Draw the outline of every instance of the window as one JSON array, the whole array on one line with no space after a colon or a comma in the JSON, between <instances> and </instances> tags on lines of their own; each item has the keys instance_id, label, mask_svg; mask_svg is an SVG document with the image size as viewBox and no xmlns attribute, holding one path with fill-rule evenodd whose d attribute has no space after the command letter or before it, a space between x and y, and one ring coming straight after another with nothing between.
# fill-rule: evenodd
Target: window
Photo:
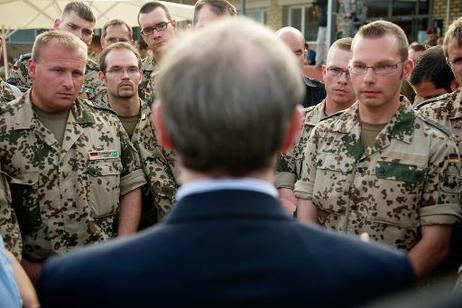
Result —
<instances>
[{"instance_id":1,"label":"window","mask_svg":"<svg viewBox=\"0 0 462 308\"><path fill-rule=\"evenodd\" d=\"M316 12L314 6L310 5L311 6L297 6L289 7L288 14L288 24L293 27L299 29L304 35L306 41L316 41L317 32L318 28L318 17L316 16Z\"/></svg>"},{"instance_id":2,"label":"window","mask_svg":"<svg viewBox=\"0 0 462 308\"><path fill-rule=\"evenodd\" d=\"M245 13L245 15L253 20L262 24L265 24L265 13L263 9L253 9L249 10L247 9Z\"/></svg>"}]
</instances>

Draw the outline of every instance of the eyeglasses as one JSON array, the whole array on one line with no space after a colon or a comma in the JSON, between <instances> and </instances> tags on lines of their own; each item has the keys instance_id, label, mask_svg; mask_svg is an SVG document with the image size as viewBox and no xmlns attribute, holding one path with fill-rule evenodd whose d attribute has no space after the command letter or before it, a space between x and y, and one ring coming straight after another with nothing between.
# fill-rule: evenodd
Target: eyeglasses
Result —
<instances>
[{"instance_id":1,"label":"eyeglasses","mask_svg":"<svg viewBox=\"0 0 462 308\"><path fill-rule=\"evenodd\" d=\"M335 77L341 77L344 73L346 78L349 78L349 71L348 69L344 69L337 67L329 67L325 69L328 76Z\"/></svg>"},{"instance_id":2,"label":"eyeglasses","mask_svg":"<svg viewBox=\"0 0 462 308\"><path fill-rule=\"evenodd\" d=\"M369 68L377 75L383 76L388 75L392 73L397 69L399 64L403 63L407 60L404 60L394 64L381 64L374 66L367 66L363 64L355 63L349 66L349 70L351 74L358 75L362 75L366 74Z\"/></svg>"},{"instance_id":3,"label":"eyeglasses","mask_svg":"<svg viewBox=\"0 0 462 308\"><path fill-rule=\"evenodd\" d=\"M113 67L109 68L111 69L106 70L106 73L113 75L122 76L126 71L128 75L134 75L140 72L139 68L135 66L131 66L125 69L125 68L117 66Z\"/></svg>"},{"instance_id":4,"label":"eyeglasses","mask_svg":"<svg viewBox=\"0 0 462 308\"><path fill-rule=\"evenodd\" d=\"M452 67L462 67L462 57L458 57L452 60L449 60L449 58L446 58L448 65Z\"/></svg>"},{"instance_id":5,"label":"eyeglasses","mask_svg":"<svg viewBox=\"0 0 462 308\"><path fill-rule=\"evenodd\" d=\"M141 34L146 35L150 35L154 33L155 31L160 32L162 32L166 30L169 23L173 22L171 21L167 22L161 22L153 26L144 28L145 29L141 29Z\"/></svg>"}]
</instances>

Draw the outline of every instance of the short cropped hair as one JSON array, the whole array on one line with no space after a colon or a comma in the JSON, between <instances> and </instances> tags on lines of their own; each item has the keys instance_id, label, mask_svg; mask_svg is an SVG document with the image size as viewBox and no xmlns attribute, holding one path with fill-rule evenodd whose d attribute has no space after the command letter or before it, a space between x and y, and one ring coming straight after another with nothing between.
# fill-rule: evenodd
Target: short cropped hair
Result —
<instances>
[{"instance_id":1,"label":"short cropped hair","mask_svg":"<svg viewBox=\"0 0 462 308\"><path fill-rule=\"evenodd\" d=\"M331 45L331 49L333 47L335 47L339 49L347 51L351 51L351 48L353 39L350 37L346 37L338 39Z\"/></svg>"},{"instance_id":2,"label":"short cropped hair","mask_svg":"<svg viewBox=\"0 0 462 308\"><path fill-rule=\"evenodd\" d=\"M118 25L126 27L126 28L129 33L130 40L131 39L133 39L133 31L131 27L124 21L120 19L113 19L104 24L101 34L101 39L104 39L107 33L107 28L109 28L111 26L118 26Z\"/></svg>"},{"instance_id":3,"label":"short cropped hair","mask_svg":"<svg viewBox=\"0 0 462 308\"><path fill-rule=\"evenodd\" d=\"M211 9L216 15L221 16L227 14L231 16L235 16L237 15L237 11L236 7L229 2L225 0L200 0L196 2L194 9L193 25L197 24L197 17L199 13L199 12L205 5L209 5Z\"/></svg>"},{"instance_id":4,"label":"short cropped hair","mask_svg":"<svg viewBox=\"0 0 462 308\"><path fill-rule=\"evenodd\" d=\"M409 49L411 49L417 52L421 51L425 51L426 50L426 46L420 43L416 42L412 42L409 46Z\"/></svg>"},{"instance_id":5,"label":"short cropped hair","mask_svg":"<svg viewBox=\"0 0 462 308\"><path fill-rule=\"evenodd\" d=\"M462 46L462 17L460 17L454 21L449 27L448 30L445 35L443 43L443 48L445 56L448 57L448 46L450 42L452 39L456 39L458 46Z\"/></svg>"},{"instance_id":6,"label":"short cropped hair","mask_svg":"<svg viewBox=\"0 0 462 308\"><path fill-rule=\"evenodd\" d=\"M151 1L153 2L148 2L143 5L140 9L137 17L138 23L139 25L139 19L141 14L147 14L153 11L158 8L162 8L165 11L167 19L170 21L172 20L172 17L168 9L165 5L161 3L156 1Z\"/></svg>"},{"instance_id":7,"label":"short cropped hair","mask_svg":"<svg viewBox=\"0 0 462 308\"><path fill-rule=\"evenodd\" d=\"M88 5L83 2L79 1L74 1L66 4L64 8L62 16L68 15L72 11L76 13L79 17L89 22L96 23L96 18L91 9Z\"/></svg>"},{"instance_id":8,"label":"short cropped hair","mask_svg":"<svg viewBox=\"0 0 462 308\"><path fill-rule=\"evenodd\" d=\"M217 22L213 27L207 27L184 36L176 41L163 60L158 77L158 92L163 112L163 121L169 136L183 166L194 171L226 173L231 176L242 176L250 172L271 167L275 156L280 148L297 104L302 102L304 95L304 86L299 65L289 49L267 28L244 17L238 17Z\"/></svg>"},{"instance_id":9,"label":"short cropped hair","mask_svg":"<svg viewBox=\"0 0 462 308\"><path fill-rule=\"evenodd\" d=\"M128 50L134 53L137 58L138 62L138 68L142 69L141 68L141 58L139 53L137 49L130 44L126 42L118 42L113 44L112 44L107 47L102 51L100 55L99 62L100 71L101 71L105 74L107 67L106 58L109 53L113 50L124 50L122 49Z\"/></svg>"},{"instance_id":10,"label":"short cropped hair","mask_svg":"<svg viewBox=\"0 0 462 308\"><path fill-rule=\"evenodd\" d=\"M398 53L400 56L402 61L408 60L408 48L409 44L405 33L402 28L395 24L391 22L383 20L378 20L362 26L360 28L354 37L352 45L354 45L358 37L361 37L371 39L381 38L388 34L393 36L396 38L398 45Z\"/></svg>"},{"instance_id":11,"label":"short cropped hair","mask_svg":"<svg viewBox=\"0 0 462 308\"><path fill-rule=\"evenodd\" d=\"M70 33L65 31L59 30L51 30L42 33L36 37L32 49L32 59L36 62L40 60L42 49L52 43L57 43L65 48L73 51L82 50L86 57L87 54L87 45L82 41Z\"/></svg>"},{"instance_id":12,"label":"short cropped hair","mask_svg":"<svg viewBox=\"0 0 462 308\"><path fill-rule=\"evenodd\" d=\"M414 86L417 86L425 81L429 81L433 83L436 88L444 88L448 92L452 92L451 85L452 82L455 78L452 71L447 62L442 48L439 46L435 46L426 50L421 56L420 60L416 64L410 76L409 82Z\"/></svg>"}]
</instances>

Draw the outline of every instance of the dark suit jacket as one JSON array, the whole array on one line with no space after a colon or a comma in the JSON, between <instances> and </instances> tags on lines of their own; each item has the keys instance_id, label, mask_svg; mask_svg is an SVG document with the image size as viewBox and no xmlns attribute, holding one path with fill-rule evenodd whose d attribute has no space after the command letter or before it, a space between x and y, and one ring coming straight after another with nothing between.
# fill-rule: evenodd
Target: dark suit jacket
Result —
<instances>
[{"instance_id":1,"label":"dark suit jacket","mask_svg":"<svg viewBox=\"0 0 462 308\"><path fill-rule=\"evenodd\" d=\"M414 282L414 276L409 262L404 254L302 224L287 215L275 198L258 192L235 190L223 190L186 196L181 200L164 222L129 239L114 241L80 250L65 256L51 259L46 265L40 277L38 291L43 307L119 307L164 306L168 307L189 306L309 306L351 306L408 286Z\"/></svg>"}]
</instances>

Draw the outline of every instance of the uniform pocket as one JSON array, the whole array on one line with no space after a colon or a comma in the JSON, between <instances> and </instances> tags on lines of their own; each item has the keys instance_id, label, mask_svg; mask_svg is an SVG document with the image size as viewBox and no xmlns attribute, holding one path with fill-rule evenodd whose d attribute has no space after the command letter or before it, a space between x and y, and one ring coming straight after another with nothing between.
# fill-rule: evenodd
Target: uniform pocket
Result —
<instances>
[{"instance_id":1,"label":"uniform pocket","mask_svg":"<svg viewBox=\"0 0 462 308\"><path fill-rule=\"evenodd\" d=\"M348 194L351 183L352 171L354 167L354 162L330 153L322 153L317 160L316 165L316 178L313 189L313 201L321 206L321 210L328 212L344 212L349 198ZM315 201L319 199L319 203Z\"/></svg>"},{"instance_id":2,"label":"uniform pocket","mask_svg":"<svg viewBox=\"0 0 462 308\"><path fill-rule=\"evenodd\" d=\"M42 224L40 207L37 194L38 184L38 172L33 172L31 173L27 173L19 174L14 177L11 177L10 183L11 197L12 195L11 202L12 206L15 211L22 234L27 235L37 230Z\"/></svg>"},{"instance_id":3,"label":"uniform pocket","mask_svg":"<svg viewBox=\"0 0 462 308\"><path fill-rule=\"evenodd\" d=\"M96 218L101 218L111 216L117 213L118 209L120 193L120 176L122 169L122 165L119 159L115 160L100 160L90 161L87 169L87 173L89 176L90 188L89 201L91 206L94 211Z\"/></svg>"},{"instance_id":4,"label":"uniform pocket","mask_svg":"<svg viewBox=\"0 0 462 308\"><path fill-rule=\"evenodd\" d=\"M426 170L415 165L384 161L378 161L375 170L375 175L380 181L380 191L383 202L378 206L373 207L370 213L372 221L396 226L404 228L409 228L416 227L419 223L419 205L423 187L426 177Z\"/></svg>"}]
</instances>

